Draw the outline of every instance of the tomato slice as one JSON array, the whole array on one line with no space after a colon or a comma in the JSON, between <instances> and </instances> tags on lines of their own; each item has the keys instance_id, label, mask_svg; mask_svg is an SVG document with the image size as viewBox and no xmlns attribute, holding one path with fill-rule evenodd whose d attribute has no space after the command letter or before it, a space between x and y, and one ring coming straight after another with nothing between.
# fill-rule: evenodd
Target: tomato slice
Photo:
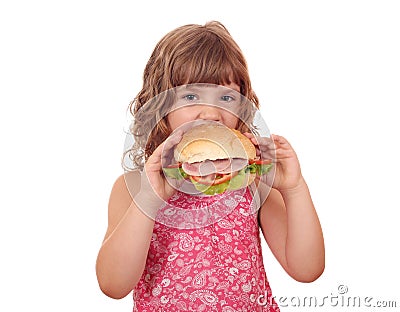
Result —
<instances>
[{"instance_id":1,"label":"tomato slice","mask_svg":"<svg viewBox=\"0 0 400 312\"><path fill-rule=\"evenodd\" d=\"M224 174L218 174L215 180L213 185L216 185L221 184L230 180L239 173L237 172L232 172L234 173Z\"/></svg>"},{"instance_id":2,"label":"tomato slice","mask_svg":"<svg viewBox=\"0 0 400 312\"><path fill-rule=\"evenodd\" d=\"M272 164L270 163L273 162L269 159L257 159L253 160L249 160L249 164L264 165Z\"/></svg>"},{"instance_id":3,"label":"tomato slice","mask_svg":"<svg viewBox=\"0 0 400 312\"><path fill-rule=\"evenodd\" d=\"M191 176L195 182L205 185L214 185L215 180L216 176L216 173L214 173L209 175L203 176Z\"/></svg>"}]
</instances>

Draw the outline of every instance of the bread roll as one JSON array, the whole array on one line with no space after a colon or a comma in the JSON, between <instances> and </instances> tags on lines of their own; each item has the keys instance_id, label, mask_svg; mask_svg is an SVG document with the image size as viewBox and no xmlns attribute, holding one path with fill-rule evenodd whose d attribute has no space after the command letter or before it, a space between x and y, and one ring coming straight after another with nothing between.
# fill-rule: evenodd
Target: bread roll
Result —
<instances>
[{"instance_id":1,"label":"bread roll","mask_svg":"<svg viewBox=\"0 0 400 312\"><path fill-rule=\"evenodd\" d=\"M186 162L190 163L199 162L206 160L213 160L231 158L235 158L254 159L256 156L256 150L253 144L248 138L238 131L234 129L230 129L223 125L218 123L214 123L212 124L204 124L193 127L184 134L181 141L176 147L174 151L174 156L177 162L185 163Z\"/></svg>"}]
</instances>

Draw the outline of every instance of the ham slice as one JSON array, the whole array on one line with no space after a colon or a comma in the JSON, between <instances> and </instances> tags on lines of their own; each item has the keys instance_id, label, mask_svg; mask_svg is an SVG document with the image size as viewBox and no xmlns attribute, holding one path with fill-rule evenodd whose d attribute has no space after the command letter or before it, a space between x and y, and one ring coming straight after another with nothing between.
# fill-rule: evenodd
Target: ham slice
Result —
<instances>
[{"instance_id":1,"label":"ham slice","mask_svg":"<svg viewBox=\"0 0 400 312\"><path fill-rule=\"evenodd\" d=\"M187 162L182 164L182 168L188 175L197 176L204 176L209 175L216 172L216 168L212 161L208 160L207 160L203 162L187 163Z\"/></svg>"},{"instance_id":2,"label":"ham slice","mask_svg":"<svg viewBox=\"0 0 400 312\"><path fill-rule=\"evenodd\" d=\"M216 160L210 161L212 160L207 160L203 162L187 163L182 163L182 168L188 175L197 176L204 176L209 175L215 173L227 174L233 172L238 171L244 168L248 163L248 159L236 158L231 159L222 159Z\"/></svg>"},{"instance_id":3,"label":"ham slice","mask_svg":"<svg viewBox=\"0 0 400 312\"><path fill-rule=\"evenodd\" d=\"M239 171L241 170L248 165L248 159L238 158L232 158L234 159L230 159L230 164L223 169L221 167L218 171L217 169L217 173L226 174L233 172Z\"/></svg>"}]
</instances>

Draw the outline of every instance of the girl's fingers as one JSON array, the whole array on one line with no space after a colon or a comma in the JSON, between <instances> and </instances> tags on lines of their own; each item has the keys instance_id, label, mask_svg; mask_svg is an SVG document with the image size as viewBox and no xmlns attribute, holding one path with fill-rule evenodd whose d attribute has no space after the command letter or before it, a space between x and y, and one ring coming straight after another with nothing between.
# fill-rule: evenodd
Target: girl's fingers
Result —
<instances>
[{"instance_id":1,"label":"girl's fingers","mask_svg":"<svg viewBox=\"0 0 400 312\"><path fill-rule=\"evenodd\" d=\"M182 131L177 131L170 136L156 148L152 154L148 159L146 163L148 168L155 171L163 169L161 168L167 166L174 162L174 150L175 146L179 143L182 137Z\"/></svg>"},{"instance_id":2,"label":"girl's fingers","mask_svg":"<svg viewBox=\"0 0 400 312\"><path fill-rule=\"evenodd\" d=\"M255 136L253 134L248 132L244 132L243 135L250 139L251 139Z\"/></svg>"},{"instance_id":3,"label":"girl's fingers","mask_svg":"<svg viewBox=\"0 0 400 312\"><path fill-rule=\"evenodd\" d=\"M165 142L162 142L154 151L147 160L146 162L146 166L148 169L149 170L153 171L157 171L161 170L162 166L161 167L162 152Z\"/></svg>"},{"instance_id":4,"label":"girl's fingers","mask_svg":"<svg viewBox=\"0 0 400 312\"><path fill-rule=\"evenodd\" d=\"M243 133L243 134L251 140L253 144L264 148L274 149L274 143L272 139L268 137L261 137L259 136L257 137L250 133L247 132Z\"/></svg>"},{"instance_id":5,"label":"girl's fingers","mask_svg":"<svg viewBox=\"0 0 400 312\"><path fill-rule=\"evenodd\" d=\"M274 161L274 162L280 159L283 159L293 157L293 150L289 142L283 137L275 134L271 134L271 137L257 137L250 133L245 131L244 135L249 138L256 148L256 155L263 159L270 159Z\"/></svg>"},{"instance_id":6,"label":"girl's fingers","mask_svg":"<svg viewBox=\"0 0 400 312\"><path fill-rule=\"evenodd\" d=\"M165 167L175 162L174 157L174 151L175 147L181 140L183 135L183 131L179 130L178 130L170 135L164 142L165 143L162 152L162 166Z\"/></svg>"},{"instance_id":7,"label":"girl's fingers","mask_svg":"<svg viewBox=\"0 0 400 312\"><path fill-rule=\"evenodd\" d=\"M276 158L282 160L292 158L297 158L296 154L294 150L290 144L284 137L276 135L272 135L272 137L275 143L276 147Z\"/></svg>"},{"instance_id":8,"label":"girl's fingers","mask_svg":"<svg viewBox=\"0 0 400 312\"><path fill-rule=\"evenodd\" d=\"M246 132L245 131L244 135L249 138L256 148L256 156L257 156L263 159L275 159L275 154L276 148L274 142L272 138L266 137L257 137L250 133Z\"/></svg>"},{"instance_id":9,"label":"girl's fingers","mask_svg":"<svg viewBox=\"0 0 400 312\"><path fill-rule=\"evenodd\" d=\"M288 141L283 137L278 135L272 134L271 137L273 141L274 141L277 146L278 147L286 149L290 149L292 148Z\"/></svg>"},{"instance_id":10,"label":"girl's fingers","mask_svg":"<svg viewBox=\"0 0 400 312\"><path fill-rule=\"evenodd\" d=\"M182 139L183 131L181 130L177 130L168 137L165 141L165 145L164 147L165 151L168 151L175 147L181 140Z\"/></svg>"}]
</instances>

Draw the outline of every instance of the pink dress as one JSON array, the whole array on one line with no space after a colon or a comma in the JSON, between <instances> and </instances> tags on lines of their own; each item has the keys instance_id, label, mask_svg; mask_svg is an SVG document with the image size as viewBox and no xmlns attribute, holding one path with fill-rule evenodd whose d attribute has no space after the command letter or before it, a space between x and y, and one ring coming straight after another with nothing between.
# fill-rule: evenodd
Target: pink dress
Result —
<instances>
[{"instance_id":1,"label":"pink dress","mask_svg":"<svg viewBox=\"0 0 400 312\"><path fill-rule=\"evenodd\" d=\"M170 198L167 205L161 208L157 216L145 268L140 280L133 291L134 305L133 311L142 312L169 311L196 311L249 312L260 311L265 312L280 311L272 295L270 287L264 270L257 214L250 190L247 188L213 196L193 196L179 192Z\"/></svg>"}]
</instances>

